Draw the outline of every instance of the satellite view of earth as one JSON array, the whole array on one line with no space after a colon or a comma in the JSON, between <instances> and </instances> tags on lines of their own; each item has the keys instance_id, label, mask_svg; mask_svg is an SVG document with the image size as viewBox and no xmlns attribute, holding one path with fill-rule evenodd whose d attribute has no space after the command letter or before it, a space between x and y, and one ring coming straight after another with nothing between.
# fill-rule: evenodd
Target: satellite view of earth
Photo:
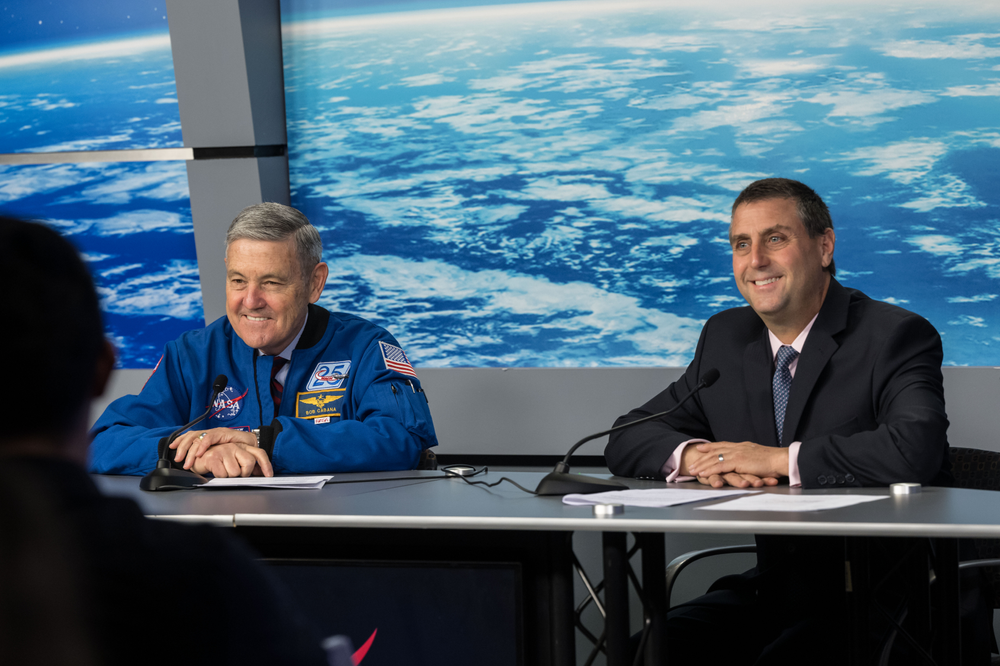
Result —
<instances>
[{"instance_id":1,"label":"satellite view of earth","mask_svg":"<svg viewBox=\"0 0 1000 666\"><path fill-rule=\"evenodd\" d=\"M118 347L120 368L153 368L166 342L187 330L204 326L202 303L185 163L175 162L93 162L74 164L0 165L0 210L5 214L44 220L68 236L81 249L93 273L101 295L107 332ZM140 34L96 31L85 39L28 41L0 51L0 153L34 153L179 147L183 145L170 44L164 18L163 28Z\"/></svg>"},{"instance_id":2,"label":"satellite view of earth","mask_svg":"<svg viewBox=\"0 0 1000 666\"><path fill-rule=\"evenodd\" d=\"M281 3L292 199L321 229L332 276L322 303L388 324L418 366L683 366L691 359L702 322L717 310L744 304L733 282L726 232L731 202L745 185L760 177L781 176L804 180L829 202L837 233L837 277L843 284L926 315L943 335L946 364L1000 365L1000 7L994 3L861 4L691 2L556 2L373 13L316 0L288 0Z\"/></svg>"},{"instance_id":3,"label":"satellite view of earth","mask_svg":"<svg viewBox=\"0 0 1000 666\"><path fill-rule=\"evenodd\" d=\"M843 284L923 314L942 332L946 364L1000 366L1000 5L991 2L869 3L604 2L438 3L285 0L281 2L292 199L321 229L332 274L322 304L371 318L391 328L417 366L684 366L691 357L702 322L717 310L744 304L733 282L726 234L730 202L750 180L775 175L801 179L829 202L837 231L837 277ZM153 0L109 0L115 25L95 26L85 3L10 0L0 43L0 153L178 147L182 140L165 10ZM0 212L44 218L81 246L101 289L109 332L118 344L122 367L151 368L167 340L204 323L185 166L181 161L0 166ZM73 12L37 18L34 11Z\"/></svg>"}]
</instances>

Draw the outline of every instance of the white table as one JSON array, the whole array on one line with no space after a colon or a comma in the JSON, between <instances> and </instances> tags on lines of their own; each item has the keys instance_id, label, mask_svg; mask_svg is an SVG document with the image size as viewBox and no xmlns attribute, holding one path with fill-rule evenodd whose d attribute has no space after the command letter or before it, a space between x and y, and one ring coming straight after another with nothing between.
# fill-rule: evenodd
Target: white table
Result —
<instances>
[{"instance_id":1,"label":"white table","mask_svg":"<svg viewBox=\"0 0 1000 666\"><path fill-rule=\"evenodd\" d=\"M400 472L338 475L321 490L204 490L149 494L139 490L137 477L95 477L106 494L128 496L137 501L146 515L171 520L209 522L238 529L267 557L278 542L285 544L283 553L303 542L291 535L315 534L315 528L383 538L388 533L424 543L455 542L455 555L473 557L477 549L494 549L518 534L520 552L543 548L527 566L528 596L535 596L539 606L526 619L542 627L528 643L528 663L574 664L570 534L575 531L604 532L608 664L623 663L628 637L627 580L625 570L625 534L633 531L643 547L643 580L661 577L664 565L663 533L694 533L814 535L940 539L942 558L936 571L944 603L955 608L938 650L948 655L957 645L957 538L978 537L1000 538L1000 493L962 489L926 488L920 493L828 511L797 513L698 511L696 503L661 509L627 508L622 516L595 519L591 508L565 506L558 497L533 497L505 483L493 488L473 487L458 479L439 479L441 472ZM655 635L647 650L648 661L659 661L664 653L656 632L667 609L659 594L649 595ZM802 490L777 487L764 492L786 493L890 495L887 488ZM494 481L505 475L532 489L542 473L493 471L475 479ZM625 480L633 488L665 487L663 482ZM441 551L430 547L428 557L441 557ZM344 482L380 479L363 483Z\"/></svg>"}]
</instances>

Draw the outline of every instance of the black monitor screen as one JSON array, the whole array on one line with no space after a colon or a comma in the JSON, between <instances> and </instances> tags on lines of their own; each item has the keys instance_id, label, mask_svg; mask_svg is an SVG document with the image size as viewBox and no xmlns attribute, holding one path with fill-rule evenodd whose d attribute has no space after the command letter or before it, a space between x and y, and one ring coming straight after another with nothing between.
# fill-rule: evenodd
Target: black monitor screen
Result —
<instances>
[{"instance_id":1,"label":"black monitor screen","mask_svg":"<svg viewBox=\"0 0 1000 666\"><path fill-rule=\"evenodd\" d=\"M395 665L402 664L443 666L475 663L484 666L512 666L523 663L520 565L512 563L426 563L399 561L380 563L322 560L283 560L266 561L325 636L340 634L348 636L363 666Z\"/></svg>"}]
</instances>

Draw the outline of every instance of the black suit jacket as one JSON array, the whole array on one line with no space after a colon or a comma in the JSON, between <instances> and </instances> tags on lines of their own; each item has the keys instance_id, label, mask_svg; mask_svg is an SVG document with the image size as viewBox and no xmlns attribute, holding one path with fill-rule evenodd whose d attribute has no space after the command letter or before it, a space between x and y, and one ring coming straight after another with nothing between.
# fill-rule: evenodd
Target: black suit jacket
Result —
<instances>
[{"instance_id":1,"label":"black suit jacket","mask_svg":"<svg viewBox=\"0 0 1000 666\"><path fill-rule=\"evenodd\" d=\"M682 377L643 406L616 420L616 426L671 408L693 388L709 368L719 369L720 379L670 416L611 435L605 454L609 467L616 475L661 478L660 469L678 444L695 437L713 441L750 441L769 446L785 446L801 440L798 462L803 486L884 486L897 482L949 485L947 427L941 372L942 348L939 335L926 319L901 308L872 299L831 279L827 296L802 351L791 388L783 432L779 443L774 423L772 393L773 360L766 327L750 306L728 310L711 317L702 331L694 359Z\"/></svg>"}]
</instances>

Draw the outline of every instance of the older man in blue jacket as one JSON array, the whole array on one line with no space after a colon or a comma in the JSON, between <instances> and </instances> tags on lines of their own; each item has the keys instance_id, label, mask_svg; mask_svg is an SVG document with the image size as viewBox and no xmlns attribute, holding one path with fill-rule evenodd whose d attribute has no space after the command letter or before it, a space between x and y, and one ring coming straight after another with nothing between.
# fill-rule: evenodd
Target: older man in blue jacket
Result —
<instances>
[{"instance_id":1,"label":"older man in blue jacket","mask_svg":"<svg viewBox=\"0 0 1000 666\"><path fill-rule=\"evenodd\" d=\"M423 451L437 443L425 394L404 350L386 330L354 315L331 312L316 305L330 271L322 259L322 244L316 228L298 210L272 202L246 207L231 224L226 237L226 316L169 344L140 394L124 396L111 404L94 426L91 465L93 472L141 475L153 469L159 456L158 441L208 409L216 376L224 374L228 382L213 404L205 428L185 432L171 444L174 463L199 473L225 477L259 474L408 469L415 467Z\"/></svg>"}]
</instances>

